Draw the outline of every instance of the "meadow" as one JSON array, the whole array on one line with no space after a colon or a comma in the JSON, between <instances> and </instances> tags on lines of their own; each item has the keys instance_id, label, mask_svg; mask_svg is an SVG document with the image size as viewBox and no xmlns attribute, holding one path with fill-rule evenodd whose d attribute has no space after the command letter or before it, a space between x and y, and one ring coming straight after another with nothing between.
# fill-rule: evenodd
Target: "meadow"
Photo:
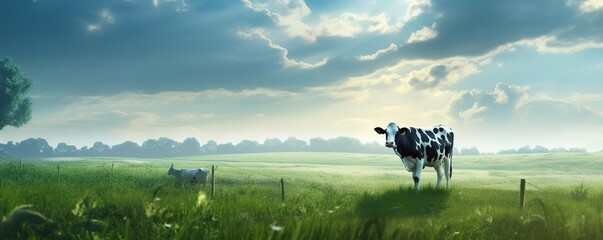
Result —
<instances>
[{"instance_id":1,"label":"meadow","mask_svg":"<svg viewBox=\"0 0 603 240\"><path fill-rule=\"evenodd\" d=\"M213 155L159 159L89 158L11 159L0 160L0 239L603 239L603 176L603 153L573 153L502 155L455 156L451 190L435 190L435 171L426 167L421 181L422 191L412 191L412 178L395 155L339 153L258 153L253 154ZM166 172L171 162L178 168L216 167L214 197L211 196L211 187L181 186ZM527 179L525 209L519 210L519 180ZM285 201L281 199L281 177L285 186Z\"/></svg>"}]
</instances>

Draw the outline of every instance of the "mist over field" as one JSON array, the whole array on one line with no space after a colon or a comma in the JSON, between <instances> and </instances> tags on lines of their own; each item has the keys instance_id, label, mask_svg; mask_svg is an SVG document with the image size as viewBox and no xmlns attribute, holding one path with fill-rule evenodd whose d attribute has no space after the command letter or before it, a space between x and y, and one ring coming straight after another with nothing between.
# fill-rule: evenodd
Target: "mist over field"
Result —
<instances>
[{"instance_id":1,"label":"mist over field","mask_svg":"<svg viewBox=\"0 0 603 240\"><path fill-rule=\"evenodd\" d=\"M600 165L601 153L564 153L457 156L450 190L434 189L435 171L427 167L423 173L421 192L412 191L412 177L402 166L398 157L392 154L328 153L274 153L229 154L162 158L140 158L78 157L39 159L0 159L0 215L5 216L0 226L0 236L25 239L38 238L55 239L108 238L141 239L237 239L241 238L312 239L320 238L379 239L501 238L524 239L560 238L567 239L598 239L603 237L603 223L600 211L603 203L602 175ZM167 174L170 163L179 168L205 167L213 170L214 186L184 186ZM520 210L520 179L526 179L524 209Z\"/></svg>"},{"instance_id":2,"label":"mist over field","mask_svg":"<svg viewBox=\"0 0 603 240\"><path fill-rule=\"evenodd\" d=\"M46 140L41 138L31 138L15 143L11 141L5 144L0 143L0 154L16 157L65 157L86 156L109 157L145 157L150 158L184 156L242 153L281 152L342 152L365 153L377 153L384 154L394 152L378 142L368 143L361 143L358 139L349 137L339 137L331 139L312 138L308 141L301 140L294 137L290 137L283 141L277 138L266 139L263 143L250 140L244 140L236 144L230 143L218 143L212 140L202 145L196 138L188 138L181 142L163 137L158 139L150 139L140 144L130 141L126 141L120 144L110 146L99 141L90 146L78 147L64 143L59 143L56 147L50 146ZM555 148L549 149L539 145L533 147L527 146L516 149L507 149L498 151L497 154L520 154L543 153L585 153L587 149L579 148ZM465 148L460 149L454 146L453 155L470 155L491 154L495 153L481 153L477 147Z\"/></svg>"}]
</instances>

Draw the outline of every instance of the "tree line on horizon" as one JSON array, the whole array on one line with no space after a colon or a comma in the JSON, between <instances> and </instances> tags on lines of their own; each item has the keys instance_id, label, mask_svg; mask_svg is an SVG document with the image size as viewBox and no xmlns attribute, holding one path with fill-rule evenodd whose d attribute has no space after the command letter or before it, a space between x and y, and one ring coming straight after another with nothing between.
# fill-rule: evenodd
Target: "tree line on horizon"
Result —
<instances>
[{"instance_id":1,"label":"tree line on horizon","mask_svg":"<svg viewBox=\"0 0 603 240\"><path fill-rule=\"evenodd\" d=\"M58 157L130 157L153 158L221 154L272 152L340 152L390 154L392 150L376 142L370 143L361 143L358 139L351 137L339 137L330 139L312 138L307 142L294 137L290 137L283 141L277 138L268 138L262 143L251 140L243 140L237 144L229 143L218 144L215 140L210 140L202 145L195 137L190 137L181 142L165 137L143 141L142 146L132 141L126 141L120 144L110 146L99 141L94 143L91 147L85 146L80 148L64 143L60 143L55 147L50 146L44 138L30 138L17 143L10 141L5 144L0 143L0 154L9 156L29 158ZM562 152L587 152L582 148L555 148L549 149L538 145L534 147L526 146L516 149L509 149L498 151L497 154L516 154ZM482 155L477 147L459 149L454 147L454 155Z\"/></svg>"},{"instance_id":2,"label":"tree line on horizon","mask_svg":"<svg viewBox=\"0 0 603 240\"><path fill-rule=\"evenodd\" d=\"M294 137L290 137L283 141L277 138L268 138L262 143L251 140L243 140L237 144L229 143L218 144L215 140L209 140L203 145L194 137L186 138L182 143L169 138L162 137L157 139L150 139L145 141L140 145L132 141L126 141L120 144L110 146L99 141L95 142L91 147L85 146L80 148L64 143L59 143L54 149L44 138L30 138L17 143L10 141L5 144L0 143L0 152L15 157L144 157L153 158L201 155L270 152L344 152L367 153L391 153L391 150L376 142L363 144L358 139L350 137L339 137L331 139L313 138L307 142Z\"/></svg>"}]
</instances>

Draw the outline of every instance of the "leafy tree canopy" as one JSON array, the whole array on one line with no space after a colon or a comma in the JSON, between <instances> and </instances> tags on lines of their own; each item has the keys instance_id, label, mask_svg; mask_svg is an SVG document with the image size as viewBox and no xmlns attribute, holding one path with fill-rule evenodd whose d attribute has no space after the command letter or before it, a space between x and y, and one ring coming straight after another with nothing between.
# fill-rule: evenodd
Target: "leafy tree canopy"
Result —
<instances>
[{"instance_id":1,"label":"leafy tree canopy","mask_svg":"<svg viewBox=\"0 0 603 240\"><path fill-rule=\"evenodd\" d=\"M19 127L27 123L31 118L31 99L25 95L31 87L32 83L30 79L26 77L18 66L13 63L10 58L0 59L0 131L7 125Z\"/></svg>"}]
</instances>

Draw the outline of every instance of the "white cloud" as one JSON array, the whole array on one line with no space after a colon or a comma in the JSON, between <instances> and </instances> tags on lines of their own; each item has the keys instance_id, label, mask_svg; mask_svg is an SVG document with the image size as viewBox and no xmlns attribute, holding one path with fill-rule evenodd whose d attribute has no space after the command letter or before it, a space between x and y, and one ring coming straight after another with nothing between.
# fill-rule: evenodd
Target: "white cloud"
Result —
<instances>
[{"instance_id":1,"label":"white cloud","mask_svg":"<svg viewBox=\"0 0 603 240\"><path fill-rule=\"evenodd\" d=\"M466 122L470 123L475 122L479 122L484 120L483 117L478 116L487 110L487 107L483 106L479 106L478 103L474 103L472 107L458 113L458 116Z\"/></svg>"},{"instance_id":2,"label":"white cloud","mask_svg":"<svg viewBox=\"0 0 603 240\"><path fill-rule=\"evenodd\" d=\"M555 35L546 35L531 39L527 39L516 42L514 45L518 45L531 46L536 48L539 52L546 53L560 53L569 54L579 52L587 49L596 48L603 48L603 42L596 41L591 39L577 39L573 41L559 41Z\"/></svg>"},{"instance_id":3,"label":"white cloud","mask_svg":"<svg viewBox=\"0 0 603 240\"><path fill-rule=\"evenodd\" d=\"M373 60L377 58L382 55L392 51L396 51L398 48L397 44L391 43L388 47L384 49L380 49L374 53L369 55L364 55L357 57L357 59L362 61Z\"/></svg>"},{"instance_id":4,"label":"white cloud","mask_svg":"<svg viewBox=\"0 0 603 240\"><path fill-rule=\"evenodd\" d=\"M437 37L437 33L434 28L430 27L423 27L423 28L415 32L413 32L407 41L408 44L426 41L434 38Z\"/></svg>"},{"instance_id":5,"label":"white cloud","mask_svg":"<svg viewBox=\"0 0 603 240\"><path fill-rule=\"evenodd\" d=\"M156 114L149 112L137 112L131 115L135 116L135 117L132 121L131 119L130 125L134 127L140 127L149 125L153 125L158 123L160 117Z\"/></svg>"},{"instance_id":6,"label":"white cloud","mask_svg":"<svg viewBox=\"0 0 603 240\"><path fill-rule=\"evenodd\" d=\"M587 13L590 12L599 11L603 9L603 0L588 0L584 1L580 4L579 9L583 12Z\"/></svg>"},{"instance_id":7,"label":"white cloud","mask_svg":"<svg viewBox=\"0 0 603 240\"><path fill-rule=\"evenodd\" d=\"M187 112L183 112L185 113L178 114L173 117L178 120L189 121L197 120L202 119L210 119L215 117L216 115L213 113L201 113Z\"/></svg>"},{"instance_id":8,"label":"white cloud","mask_svg":"<svg viewBox=\"0 0 603 240\"><path fill-rule=\"evenodd\" d=\"M99 19L98 21L94 23L90 23L86 24L86 29L90 32L96 32L102 30L103 27L108 24L114 24L116 21L114 16L110 11L109 9L103 9L98 13Z\"/></svg>"},{"instance_id":9,"label":"white cloud","mask_svg":"<svg viewBox=\"0 0 603 240\"><path fill-rule=\"evenodd\" d=\"M455 83L470 75L478 73L479 70L475 64L475 59L465 58L451 58L436 61L423 67L409 72L401 77L401 83L400 90L403 92L415 89L432 89L440 87L443 84L450 84Z\"/></svg>"},{"instance_id":10,"label":"white cloud","mask_svg":"<svg viewBox=\"0 0 603 240\"><path fill-rule=\"evenodd\" d=\"M246 32L241 31L240 30L238 34L242 37L248 38L257 37L267 42L270 48L278 50L281 56L281 61L284 67L296 67L304 69L316 68L325 65L330 58L326 57L319 61L315 63L307 63L302 61L298 61L291 58L289 58L287 49L275 43L269 38L266 36L265 32L261 29L253 29Z\"/></svg>"},{"instance_id":11,"label":"white cloud","mask_svg":"<svg viewBox=\"0 0 603 240\"><path fill-rule=\"evenodd\" d=\"M398 31L405 22L417 16L422 12L416 4L424 4L412 2L409 8L414 9L407 12L406 20L401 20L396 23L391 23L390 18L384 13L373 15L366 13L362 13L342 12L338 14L325 14L318 17L317 21L311 18L312 11L303 0L273 1L264 1L242 0L246 7L256 12L261 12L272 18L274 22L285 30L286 34L290 37L303 39L309 42L314 42L318 37L327 36L351 37L364 32L377 32L381 34L391 33Z\"/></svg>"},{"instance_id":12,"label":"white cloud","mask_svg":"<svg viewBox=\"0 0 603 240\"><path fill-rule=\"evenodd\" d=\"M425 11L424 9L432 6L432 5L430 0L407 0L408 6L406 10L405 14L403 18L403 22L407 22L414 19L419 16Z\"/></svg>"},{"instance_id":13,"label":"white cloud","mask_svg":"<svg viewBox=\"0 0 603 240\"><path fill-rule=\"evenodd\" d=\"M189 10L189 4L184 0L151 0L152 4L155 8L157 8L159 7L161 2L169 3L173 3L177 4L175 10L179 12L185 12Z\"/></svg>"}]
</instances>

